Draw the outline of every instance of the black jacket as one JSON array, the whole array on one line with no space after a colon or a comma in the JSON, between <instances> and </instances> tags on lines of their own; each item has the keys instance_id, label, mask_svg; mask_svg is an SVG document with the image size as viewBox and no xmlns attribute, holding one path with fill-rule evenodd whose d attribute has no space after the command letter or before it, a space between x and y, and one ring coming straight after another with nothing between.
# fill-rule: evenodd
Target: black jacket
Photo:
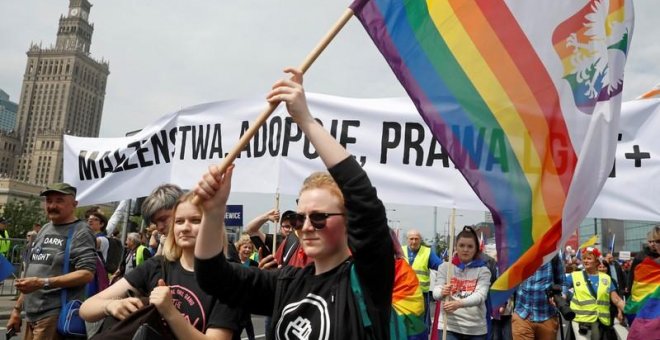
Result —
<instances>
[{"instance_id":1,"label":"black jacket","mask_svg":"<svg viewBox=\"0 0 660 340\"><path fill-rule=\"evenodd\" d=\"M365 338L358 311L350 286L350 262L354 263L364 294L368 312L373 324L374 339L389 339L389 320L391 309L391 299L394 277L394 251L387 224L385 209L364 171L351 156L328 170L342 190L347 211L347 225L348 243L353 256L336 268L335 276L337 283L333 291L335 298L335 315L331 315L330 326L334 331L335 339ZM229 306L246 306L252 314L269 315L273 317L270 329L266 332L271 338L274 334L284 306L295 301L290 299L306 287L306 283L316 272L313 264L304 268L284 267L280 269L260 271L256 268L247 268L226 262L224 255L220 253L216 257L206 260L196 259L196 275L201 288Z\"/></svg>"}]
</instances>

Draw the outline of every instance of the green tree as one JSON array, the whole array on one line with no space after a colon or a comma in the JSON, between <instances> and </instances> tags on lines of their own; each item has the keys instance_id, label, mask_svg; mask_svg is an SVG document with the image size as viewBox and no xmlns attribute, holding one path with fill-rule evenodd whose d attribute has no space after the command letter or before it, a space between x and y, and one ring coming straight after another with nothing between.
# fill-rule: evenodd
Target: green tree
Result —
<instances>
[{"instance_id":1,"label":"green tree","mask_svg":"<svg viewBox=\"0 0 660 340\"><path fill-rule=\"evenodd\" d=\"M439 234L436 234L435 239L436 243L436 247L435 250L437 255L440 256L444 253L444 251L448 249L448 245L446 241L446 237L442 237L441 238Z\"/></svg>"},{"instance_id":2,"label":"green tree","mask_svg":"<svg viewBox=\"0 0 660 340\"><path fill-rule=\"evenodd\" d=\"M3 217L7 220L9 235L13 238L20 238L24 237L27 231L32 230L32 228L35 223L39 223L43 225L46 221L46 217L41 202L41 200L35 197L30 197L27 201L14 200L8 201L3 210Z\"/></svg>"}]
</instances>

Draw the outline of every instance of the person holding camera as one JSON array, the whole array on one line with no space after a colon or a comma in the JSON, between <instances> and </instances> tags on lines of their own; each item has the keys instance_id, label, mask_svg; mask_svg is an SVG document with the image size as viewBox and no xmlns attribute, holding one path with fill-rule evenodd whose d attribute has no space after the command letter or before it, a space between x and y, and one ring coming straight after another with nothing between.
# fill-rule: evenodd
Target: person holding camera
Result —
<instances>
[{"instance_id":1,"label":"person holding camera","mask_svg":"<svg viewBox=\"0 0 660 340\"><path fill-rule=\"evenodd\" d=\"M620 321L623 317L622 311L625 305L624 301L618 294L610 276L598 271L600 252L596 247L588 247L582 250L583 271L576 271L567 276L566 286L573 288L574 294L569 307L575 312L576 316L572 322L572 326L576 340L589 339L600 340L603 333L611 333L612 320L610 314L610 301L619 309L617 317Z\"/></svg>"},{"instance_id":2,"label":"person holding camera","mask_svg":"<svg viewBox=\"0 0 660 340\"><path fill-rule=\"evenodd\" d=\"M532 340L536 339L545 340L556 340L559 324L555 299L554 287L563 285L564 281L564 269L561 261L557 255L550 262L546 263L540 267L528 278L520 284L514 296L514 312L512 315L512 329L513 339L518 340ZM548 291L553 291L552 298L548 297Z\"/></svg>"}]
</instances>

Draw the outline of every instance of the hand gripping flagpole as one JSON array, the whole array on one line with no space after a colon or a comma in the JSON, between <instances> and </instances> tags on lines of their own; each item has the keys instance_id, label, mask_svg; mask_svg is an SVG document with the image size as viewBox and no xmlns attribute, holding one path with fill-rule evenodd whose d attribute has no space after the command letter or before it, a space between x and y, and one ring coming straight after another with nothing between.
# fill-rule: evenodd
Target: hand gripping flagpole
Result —
<instances>
[{"instance_id":1,"label":"hand gripping flagpole","mask_svg":"<svg viewBox=\"0 0 660 340\"><path fill-rule=\"evenodd\" d=\"M280 225L281 216L280 215L280 219L276 220L274 226L273 238L271 252L275 257L276 247L276 240ZM280 200L279 187L278 187L275 194L275 208L279 213L280 207Z\"/></svg>"},{"instance_id":2,"label":"hand gripping flagpole","mask_svg":"<svg viewBox=\"0 0 660 340\"><path fill-rule=\"evenodd\" d=\"M262 112L239 140L237 144L233 147L220 164L218 170L220 173L224 173L235 160L259 129L266 121L268 117L272 114L279 104L279 102L275 103L269 103L268 107ZM348 8L334 25L321 40L305 59L299 67L302 73L304 74L350 19L354 13L352 9ZM202 200L199 196L195 195L192 201L193 204L200 204Z\"/></svg>"},{"instance_id":3,"label":"hand gripping flagpole","mask_svg":"<svg viewBox=\"0 0 660 340\"><path fill-rule=\"evenodd\" d=\"M446 280L445 284L451 284L451 280L453 276L454 266L452 262L454 249L453 251L455 228L456 209L454 208L452 209L451 222L449 228L449 246L448 260ZM447 339L447 312L443 312L443 340ZM443 308L445 302L451 300L451 293L450 296L446 297L443 302Z\"/></svg>"}]
</instances>

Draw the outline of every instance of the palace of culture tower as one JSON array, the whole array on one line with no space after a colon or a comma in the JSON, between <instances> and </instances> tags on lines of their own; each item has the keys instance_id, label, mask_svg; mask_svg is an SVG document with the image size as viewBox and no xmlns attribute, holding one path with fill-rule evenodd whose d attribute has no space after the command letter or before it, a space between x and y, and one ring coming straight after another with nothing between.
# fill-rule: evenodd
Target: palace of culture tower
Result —
<instances>
[{"instance_id":1,"label":"palace of culture tower","mask_svg":"<svg viewBox=\"0 0 660 340\"><path fill-rule=\"evenodd\" d=\"M88 0L69 0L68 14L60 16L55 46L45 47L32 43L27 52L27 63L25 68L16 121L16 130L12 133L0 135L0 146L5 145L0 151L0 170L5 176L18 182L41 187L54 182L61 182L63 177L63 134L92 137L98 137L102 115L107 78L109 74L109 65L105 60L97 61L90 56L90 48L94 26L88 21L91 5Z\"/></svg>"}]
</instances>

